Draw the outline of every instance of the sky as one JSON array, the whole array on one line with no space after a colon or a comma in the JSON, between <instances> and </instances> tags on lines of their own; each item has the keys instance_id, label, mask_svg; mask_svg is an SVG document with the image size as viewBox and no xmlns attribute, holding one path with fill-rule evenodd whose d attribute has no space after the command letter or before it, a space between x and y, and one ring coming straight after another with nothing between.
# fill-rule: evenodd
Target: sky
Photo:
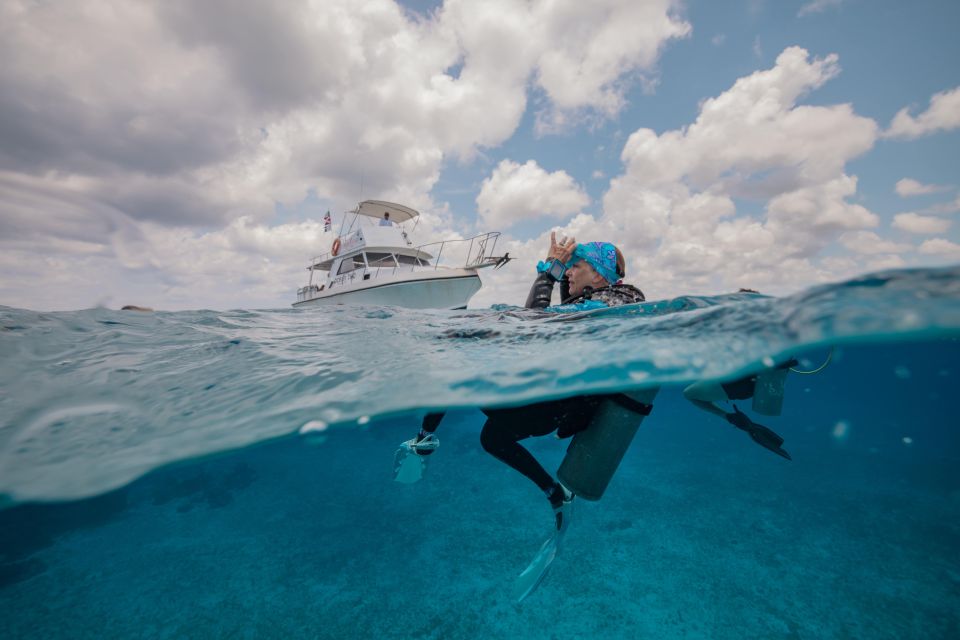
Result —
<instances>
[{"instance_id":1,"label":"sky","mask_svg":"<svg viewBox=\"0 0 960 640\"><path fill-rule=\"evenodd\" d=\"M87 0L83 2L0 0L0 305L44 311L134 304L168 310L287 307L307 280L309 259L328 250L334 237L321 222L328 209L336 222L362 198L397 201L422 211L414 240L423 243L499 230L498 249L518 258L500 270L482 272L484 286L470 305L522 304L553 231L585 241L614 241L627 257L627 279L653 299L728 292L744 287L779 295L877 270L960 263L960 2L876 0L448 0L444 2L377 0Z\"/></svg>"}]
</instances>

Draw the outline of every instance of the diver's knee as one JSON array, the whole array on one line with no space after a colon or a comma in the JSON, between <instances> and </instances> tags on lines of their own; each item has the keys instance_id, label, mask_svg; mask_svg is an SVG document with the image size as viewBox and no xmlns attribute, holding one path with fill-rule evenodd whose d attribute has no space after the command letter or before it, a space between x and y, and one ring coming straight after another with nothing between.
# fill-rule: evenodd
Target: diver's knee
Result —
<instances>
[{"instance_id":1,"label":"diver's knee","mask_svg":"<svg viewBox=\"0 0 960 640\"><path fill-rule=\"evenodd\" d=\"M723 387L720 383L712 381L697 381L687 387L683 390L683 394L686 399L693 402L719 402L729 399Z\"/></svg>"}]
</instances>

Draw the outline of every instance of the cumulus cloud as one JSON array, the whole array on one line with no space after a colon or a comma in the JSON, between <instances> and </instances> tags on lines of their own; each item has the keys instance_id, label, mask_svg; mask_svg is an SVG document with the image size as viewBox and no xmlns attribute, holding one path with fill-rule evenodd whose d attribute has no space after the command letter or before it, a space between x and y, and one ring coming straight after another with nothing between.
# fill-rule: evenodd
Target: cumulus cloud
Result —
<instances>
[{"instance_id":1,"label":"cumulus cloud","mask_svg":"<svg viewBox=\"0 0 960 640\"><path fill-rule=\"evenodd\" d=\"M548 173L532 159L521 165L508 159L501 162L488 178L484 180L476 200L480 217L487 224L497 228L507 228L522 220L544 217L560 218L569 216L579 211L589 203L589 198L581 187L564 170Z\"/></svg>"},{"instance_id":2,"label":"cumulus cloud","mask_svg":"<svg viewBox=\"0 0 960 640\"><path fill-rule=\"evenodd\" d=\"M828 9L838 7L842 4L843 0L812 0L801 7L798 12L798 17L802 17L807 15L824 12Z\"/></svg>"},{"instance_id":3,"label":"cumulus cloud","mask_svg":"<svg viewBox=\"0 0 960 640\"><path fill-rule=\"evenodd\" d=\"M836 76L840 70L836 55L812 59L804 49L792 47L782 51L773 67L738 79L730 89L703 102L696 121L681 129L657 133L646 128L635 131L623 148L624 174L614 179L604 198L602 220L612 237L622 238L635 270L666 290L705 291L749 286L770 291L784 291L803 282L849 275L815 260L820 252L843 236L858 246L867 246L856 232L878 226L878 217L854 200L858 179L845 173L845 164L872 148L877 136L877 123L855 113L850 105L812 106L798 103L804 96Z\"/></svg>"},{"instance_id":4,"label":"cumulus cloud","mask_svg":"<svg viewBox=\"0 0 960 640\"><path fill-rule=\"evenodd\" d=\"M906 197L931 194L946 191L948 187L938 185L924 184L916 180L909 178L903 178L896 183L895 188L896 193L902 197Z\"/></svg>"},{"instance_id":5,"label":"cumulus cloud","mask_svg":"<svg viewBox=\"0 0 960 640\"><path fill-rule=\"evenodd\" d=\"M951 226L952 222L942 218L920 215L913 212L907 212L894 215L892 227L911 233L918 234L936 234L945 232Z\"/></svg>"},{"instance_id":6,"label":"cumulus cloud","mask_svg":"<svg viewBox=\"0 0 960 640\"><path fill-rule=\"evenodd\" d=\"M676 3L669 0L653 0L646 2L624 2L620 0L602 0L597 2L538 3L533 9L534 32L547 41L562 42L563 46L553 46L540 53L537 60L536 83L550 98L550 106L538 115L538 128L542 133L560 126L579 110L587 108L608 116L618 113L624 105L624 93L628 86L624 80L629 74L651 68L668 39L686 37L691 31L690 24L678 18L672 10Z\"/></svg>"},{"instance_id":7,"label":"cumulus cloud","mask_svg":"<svg viewBox=\"0 0 960 640\"><path fill-rule=\"evenodd\" d=\"M960 244L955 243L942 238L935 238L923 242L920 246L918 250L922 254L938 256L952 260L956 260L960 259Z\"/></svg>"},{"instance_id":8,"label":"cumulus cloud","mask_svg":"<svg viewBox=\"0 0 960 640\"><path fill-rule=\"evenodd\" d=\"M0 201L0 249L16 251L34 242L69 259L76 251L92 257L82 267L119 278L200 283L205 276L197 270L175 276L163 252L203 241L232 252L240 245L223 240L242 219L248 228L283 237L289 230L270 231L277 205L297 205L310 195L338 212L357 201L362 180L365 195L401 201L426 210L443 209L429 195L447 158L468 159L507 140L519 125L533 87L543 119L575 124L585 111L603 119L617 114L630 83L655 78L657 57L668 41L688 35L691 26L678 16L676 0L607 0L587 5L577 0L471 2L449 0L426 18L405 10L392 0L367 0L360 11L352 0L302 1L275 6L266 1L105 0L101 4L5 2L0 9L0 188L17 195ZM31 306L31 295L19 293L5 302ZM180 240L169 244L159 229L164 227ZM277 283L258 267L259 282Z\"/></svg>"},{"instance_id":9,"label":"cumulus cloud","mask_svg":"<svg viewBox=\"0 0 960 640\"><path fill-rule=\"evenodd\" d=\"M935 204L923 210L922 213L931 214L946 214L960 212L960 194L951 201Z\"/></svg>"},{"instance_id":10,"label":"cumulus cloud","mask_svg":"<svg viewBox=\"0 0 960 640\"><path fill-rule=\"evenodd\" d=\"M886 254L898 254L912 249L911 244L899 243L883 239L874 232L862 231L846 234L841 237L841 243L849 249L859 254L869 255Z\"/></svg>"},{"instance_id":11,"label":"cumulus cloud","mask_svg":"<svg viewBox=\"0 0 960 640\"><path fill-rule=\"evenodd\" d=\"M935 94L931 97L928 109L916 117L912 116L909 108L902 108L893 119L889 128L883 133L884 137L895 138L913 139L939 131L953 130L960 127L960 86L953 89Z\"/></svg>"}]
</instances>

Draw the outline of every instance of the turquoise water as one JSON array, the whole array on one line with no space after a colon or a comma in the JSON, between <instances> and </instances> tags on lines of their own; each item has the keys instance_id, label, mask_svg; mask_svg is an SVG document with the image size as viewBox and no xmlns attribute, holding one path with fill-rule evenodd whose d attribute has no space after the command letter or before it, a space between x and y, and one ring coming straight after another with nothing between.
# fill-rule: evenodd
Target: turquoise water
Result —
<instances>
[{"instance_id":1,"label":"turquoise water","mask_svg":"<svg viewBox=\"0 0 960 640\"><path fill-rule=\"evenodd\" d=\"M947 638L960 637L960 443L953 409L960 369L960 268L879 273L777 299L748 294L660 301L581 318L549 317L510 307L455 312L360 308L139 314L104 310L43 313L0 307L0 525L0 609L7 637L560 638ZM603 500L580 503L562 551L541 588L520 606L510 599L511 585L551 528L550 508L534 485L481 450L478 440L483 407L643 386L663 388ZM693 408L679 393L691 380L735 377L793 355L805 370L818 367L832 350L832 362L817 375L789 374L783 416L750 416L781 434L793 461L776 457L722 420ZM452 409L438 432L442 443L421 483L404 486L391 481L394 448L414 433L425 410ZM560 463L566 443L549 437L526 442L550 471Z\"/></svg>"}]
</instances>

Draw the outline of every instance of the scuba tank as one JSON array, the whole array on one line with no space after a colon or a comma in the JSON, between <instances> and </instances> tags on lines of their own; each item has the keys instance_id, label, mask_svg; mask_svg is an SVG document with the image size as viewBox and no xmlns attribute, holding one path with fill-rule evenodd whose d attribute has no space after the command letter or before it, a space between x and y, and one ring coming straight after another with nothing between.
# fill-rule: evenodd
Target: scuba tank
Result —
<instances>
[{"instance_id":1,"label":"scuba tank","mask_svg":"<svg viewBox=\"0 0 960 640\"><path fill-rule=\"evenodd\" d=\"M753 410L760 414L770 416L780 416L782 409L786 378L789 371L789 367L778 367L765 370L757 375L752 403Z\"/></svg>"},{"instance_id":2,"label":"scuba tank","mask_svg":"<svg viewBox=\"0 0 960 640\"><path fill-rule=\"evenodd\" d=\"M588 427L574 436L557 473L560 482L578 496L595 501L600 499L618 467L644 418L650 411L659 386L615 395L603 401Z\"/></svg>"}]
</instances>

